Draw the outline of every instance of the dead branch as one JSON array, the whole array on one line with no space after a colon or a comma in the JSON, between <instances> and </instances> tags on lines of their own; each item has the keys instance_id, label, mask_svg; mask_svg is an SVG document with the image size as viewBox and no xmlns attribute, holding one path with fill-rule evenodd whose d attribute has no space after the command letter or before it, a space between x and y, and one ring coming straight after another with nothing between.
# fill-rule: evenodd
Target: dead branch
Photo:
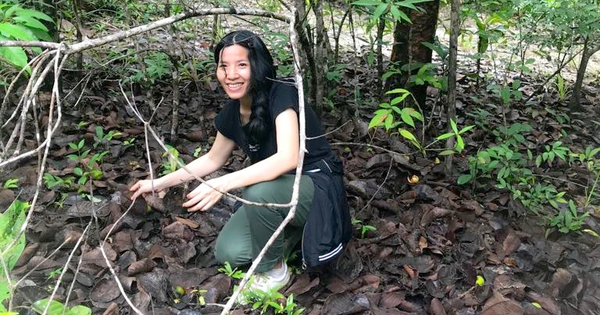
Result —
<instances>
[{"instance_id":1,"label":"dead branch","mask_svg":"<svg viewBox=\"0 0 600 315\"><path fill-rule=\"evenodd\" d=\"M223 8L216 8L214 9L202 9L189 11L144 25L120 32L99 38L86 40L69 46L65 44L36 41L4 41L0 42L0 47L5 46L36 47L42 47L57 50L62 50L70 54L77 53L112 42L124 39L156 29L183 20L193 17L220 14L243 15L247 15L267 17L289 23L290 19L283 15L268 11L249 9Z\"/></svg>"}]
</instances>

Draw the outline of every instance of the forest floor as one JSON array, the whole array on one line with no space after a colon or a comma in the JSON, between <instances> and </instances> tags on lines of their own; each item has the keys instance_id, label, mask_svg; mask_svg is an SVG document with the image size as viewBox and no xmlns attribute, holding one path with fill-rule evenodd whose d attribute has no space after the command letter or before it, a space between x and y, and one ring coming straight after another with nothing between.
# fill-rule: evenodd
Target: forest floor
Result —
<instances>
[{"instance_id":1,"label":"forest floor","mask_svg":"<svg viewBox=\"0 0 600 315\"><path fill-rule=\"evenodd\" d=\"M366 69L361 59L348 58L343 80L334 90L333 107L321 111L331 145L344 162L347 192L357 230L344 255L329 268L312 273L298 270L290 285L281 291L287 296L293 293L295 302L306 309L305 314L341 315L346 314L402 315L411 314L508 314L600 314L600 249L597 236L582 232L582 228L600 232L600 209L586 205L586 193L594 184L593 174L581 165L556 160L552 165L531 168L536 176L549 178L576 202L580 212L590 213L580 230L565 234L549 228L542 215L536 215L511 198L510 192L497 188L483 178L478 184L456 185L458 175L468 172L468 157L500 141L493 132L505 124L521 123L532 127L520 145L541 153L544 146L559 140L575 152L600 145L597 102L600 98L598 82L586 85L582 111L572 111L553 89L546 89L527 104L517 99L505 110L496 95L478 87L470 74L473 66L463 59L457 105L460 126L477 125L473 131L464 135L467 151L454 157L454 173L448 177L433 150L424 157L398 136L367 128L375 104L366 101L371 95L374 70ZM220 272L212 251L217 234L232 212L231 202L225 200L206 213L188 213L181 206L187 188L177 186L158 198L139 200L130 208L128 186L149 174L143 125L132 113L114 80L90 87L78 107L64 114L63 125L51 146L47 172L59 178L78 177L76 169L84 164L66 156L90 149L90 155L108 152L96 165L103 173L92 183L95 203L79 198L76 189L58 186L52 189L44 188L27 234L27 247L13 273L16 277L28 276L15 293L14 305L26 306L49 295L66 263L66 267L55 299L91 306L95 314L133 314L107 266L110 262L132 303L145 314L219 314L220 306L199 306L200 295L206 303L224 303L238 281ZM212 91L209 84L201 83L198 91L194 83L182 88L178 140L166 139L187 163L208 149L215 136L214 119L226 98ZM37 158L20 162L0 174L1 182L17 177L20 190L0 189L0 208L5 208L16 197L29 201L35 190ZM446 129L435 90L426 107L426 138L430 140ZM151 121L158 134L168 137L171 121L170 97L166 98ZM154 175L161 174L166 159L156 141L148 140ZM143 88L130 91L145 117L150 117ZM237 149L223 172L239 169L244 163L243 153ZM526 98L542 80L528 77L520 89ZM172 94L169 83L154 86L155 97ZM97 126L107 135L110 130L121 133L111 138L99 137ZM249 306L236 308L235 314L251 313ZM86 143L79 152L70 147L84 139ZM29 145L34 145L34 130L27 130ZM79 240L83 241L73 258L69 256ZM27 306L19 310L23 315L33 313Z\"/></svg>"}]
</instances>

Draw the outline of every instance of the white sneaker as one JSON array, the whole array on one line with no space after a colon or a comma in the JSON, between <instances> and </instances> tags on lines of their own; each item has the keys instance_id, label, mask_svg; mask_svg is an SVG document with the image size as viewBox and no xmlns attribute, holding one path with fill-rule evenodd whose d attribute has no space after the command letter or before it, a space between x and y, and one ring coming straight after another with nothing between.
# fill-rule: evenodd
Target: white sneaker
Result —
<instances>
[{"instance_id":1,"label":"white sneaker","mask_svg":"<svg viewBox=\"0 0 600 315\"><path fill-rule=\"evenodd\" d=\"M245 289L241 291L236 301L238 304L245 305L252 303L268 292L274 292L279 290L288 284L291 278L291 271L285 262L282 262L283 267L278 269L273 269L263 273L254 274Z\"/></svg>"},{"instance_id":2,"label":"white sneaker","mask_svg":"<svg viewBox=\"0 0 600 315\"><path fill-rule=\"evenodd\" d=\"M282 262L282 268L277 269L273 269L269 271L262 273L257 273L255 279L249 286L249 290L254 291L259 290L263 292L277 291L287 285L291 278L291 271L288 267L286 262Z\"/></svg>"}]
</instances>

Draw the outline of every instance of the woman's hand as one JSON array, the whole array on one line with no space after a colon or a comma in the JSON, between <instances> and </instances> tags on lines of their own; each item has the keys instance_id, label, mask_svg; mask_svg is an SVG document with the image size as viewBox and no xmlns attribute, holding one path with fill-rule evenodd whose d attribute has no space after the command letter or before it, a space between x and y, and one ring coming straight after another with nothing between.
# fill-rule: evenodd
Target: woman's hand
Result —
<instances>
[{"instance_id":1,"label":"woman's hand","mask_svg":"<svg viewBox=\"0 0 600 315\"><path fill-rule=\"evenodd\" d=\"M141 180L137 182L132 186L131 185L130 191L134 192L134 193L131 198L131 200L135 200L138 196L155 191L157 192L163 189L161 188L160 188L157 180Z\"/></svg>"},{"instance_id":2,"label":"woman's hand","mask_svg":"<svg viewBox=\"0 0 600 315\"><path fill-rule=\"evenodd\" d=\"M187 195L188 201L183 203L183 207L189 208L187 210L191 212L200 211L205 211L210 209L214 205L221 199L223 195L220 191L227 192L228 191L227 184L227 180L222 177L219 178L211 179L200 185L192 191ZM219 191L215 190L218 189Z\"/></svg>"}]
</instances>

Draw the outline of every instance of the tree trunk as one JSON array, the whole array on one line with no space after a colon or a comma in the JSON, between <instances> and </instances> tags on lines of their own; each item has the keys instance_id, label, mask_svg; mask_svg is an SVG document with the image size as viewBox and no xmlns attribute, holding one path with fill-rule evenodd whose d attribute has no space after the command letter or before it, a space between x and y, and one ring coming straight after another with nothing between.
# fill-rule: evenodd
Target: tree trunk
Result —
<instances>
[{"instance_id":1,"label":"tree trunk","mask_svg":"<svg viewBox=\"0 0 600 315\"><path fill-rule=\"evenodd\" d=\"M456 121L456 84L457 62L457 45L460 28L460 21L459 17L460 11L460 0L452 0L451 7L451 24L450 37L449 60L448 85L447 123L449 132L451 132L450 121L451 119ZM450 174L452 169L452 156L450 155L446 157L445 164L445 170L447 174ZM453 138L449 138L446 143L446 148L451 149L454 147L455 139Z\"/></svg>"},{"instance_id":2,"label":"tree trunk","mask_svg":"<svg viewBox=\"0 0 600 315\"><path fill-rule=\"evenodd\" d=\"M582 55L582 58L578 69L577 76L571 100L571 108L581 108L581 97L583 81L585 77L586 70L590 59L594 54L600 50L600 44L595 47L591 47L590 43L589 38L586 38Z\"/></svg>"},{"instance_id":3,"label":"tree trunk","mask_svg":"<svg viewBox=\"0 0 600 315\"><path fill-rule=\"evenodd\" d=\"M430 63L432 59L432 51L428 48L422 45L423 42L434 42L440 0L433 1L424 3L417 5L425 11L405 10L405 13L410 17L412 24L404 22L396 22L394 33L394 43L391 58L391 62L396 62L402 66L406 65L410 68L413 63ZM424 108L426 95L426 86L411 86L411 90L421 107ZM408 72L402 77L391 77L385 88L405 86L411 73Z\"/></svg>"},{"instance_id":4,"label":"tree trunk","mask_svg":"<svg viewBox=\"0 0 600 315\"><path fill-rule=\"evenodd\" d=\"M380 17L378 23L377 34L376 38L377 68L377 93L379 97L383 96L383 87L381 83L381 79L383 75L384 71L383 60L383 53L382 49L383 43L383 34L385 30L385 26L386 22L384 17Z\"/></svg>"},{"instance_id":5,"label":"tree trunk","mask_svg":"<svg viewBox=\"0 0 600 315\"><path fill-rule=\"evenodd\" d=\"M318 109L322 109L323 100L325 95L326 83L325 74L327 66L327 54L326 39L327 39L323 15L323 0L318 0L314 5L314 13L316 17L315 35L316 35L314 54L315 66L312 75L314 82L313 88L315 89L314 93L315 97L313 105Z\"/></svg>"}]
</instances>

